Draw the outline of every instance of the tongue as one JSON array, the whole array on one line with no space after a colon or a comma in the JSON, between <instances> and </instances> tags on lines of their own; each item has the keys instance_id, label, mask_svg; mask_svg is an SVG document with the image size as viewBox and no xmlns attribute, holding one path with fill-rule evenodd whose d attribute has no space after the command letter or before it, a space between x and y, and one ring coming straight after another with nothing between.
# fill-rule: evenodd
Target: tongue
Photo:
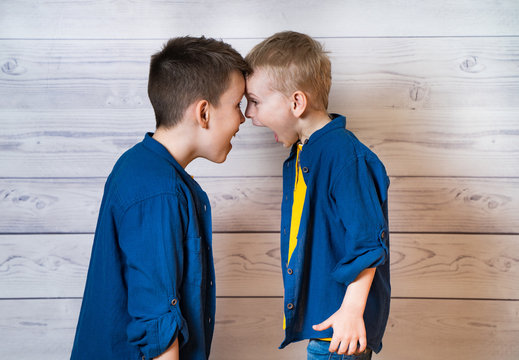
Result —
<instances>
[{"instance_id":1,"label":"tongue","mask_svg":"<svg viewBox=\"0 0 519 360\"><path fill-rule=\"evenodd\" d=\"M278 141L278 137L276 133L274 133L275 139L277 143Z\"/></svg>"}]
</instances>

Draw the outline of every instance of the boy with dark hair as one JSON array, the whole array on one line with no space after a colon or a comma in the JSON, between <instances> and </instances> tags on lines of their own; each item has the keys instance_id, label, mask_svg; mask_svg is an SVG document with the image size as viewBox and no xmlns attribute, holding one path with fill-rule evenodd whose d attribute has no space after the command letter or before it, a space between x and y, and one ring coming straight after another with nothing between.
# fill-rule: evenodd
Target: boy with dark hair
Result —
<instances>
[{"instance_id":1,"label":"boy with dark hair","mask_svg":"<svg viewBox=\"0 0 519 360\"><path fill-rule=\"evenodd\" d=\"M231 148L230 141L244 121L240 106L245 86L244 74L249 70L241 55L224 42L205 38L182 37L171 39L160 52L151 57L148 93L156 115L157 132L145 134L144 140L123 154L114 167L106 183L97 225L84 295L71 358L76 359L208 359L214 327L215 303L214 272L211 244L211 211L207 195L184 169L195 158L202 157L218 163L223 162Z\"/></svg>"},{"instance_id":2,"label":"boy with dark hair","mask_svg":"<svg viewBox=\"0 0 519 360\"><path fill-rule=\"evenodd\" d=\"M387 193L389 181L381 161L349 131L345 129L345 117L327 112L328 99L331 83L331 64L321 45L309 36L294 32L281 32L273 35L254 47L246 58L253 71L247 75L246 88L247 103L246 115L258 126L266 126L273 130L277 141L292 149L283 167L283 193L281 215L281 252L284 287L285 338L280 349L294 341L310 339L307 349L308 360L327 359L370 359L372 351L379 352L382 346L381 341L388 318L390 297L389 264L389 239L387 209Z\"/></svg>"}]
</instances>

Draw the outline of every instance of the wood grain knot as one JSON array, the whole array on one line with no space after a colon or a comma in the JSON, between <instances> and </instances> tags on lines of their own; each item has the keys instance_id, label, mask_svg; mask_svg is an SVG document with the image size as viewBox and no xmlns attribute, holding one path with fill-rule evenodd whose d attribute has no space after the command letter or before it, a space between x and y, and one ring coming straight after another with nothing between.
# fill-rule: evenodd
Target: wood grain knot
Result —
<instances>
[{"instance_id":1,"label":"wood grain knot","mask_svg":"<svg viewBox=\"0 0 519 360\"><path fill-rule=\"evenodd\" d=\"M514 266L514 263L518 263L519 261L518 259L508 258L509 257L498 256L500 257L495 257L488 260L486 262L487 265L499 271L503 272L507 272L511 271Z\"/></svg>"},{"instance_id":2,"label":"wood grain knot","mask_svg":"<svg viewBox=\"0 0 519 360\"><path fill-rule=\"evenodd\" d=\"M460 200L468 204L473 204L480 207L485 207L491 210L504 206L511 202L510 197L504 195L496 194L487 194L473 193L469 188L463 188L465 189L458 190L455 199Z\"/></svg>"},{"instance_id":3,"label":"wood grain knot","mask_svg":"<svg viewBox=\"0 0 519 360\"><path fill-rule=\"evenodd\" d=\"M466 58L466 59L462 61L460 65L460 69L465 72L472 73L478 73L484 71L486 67L482 64L480 62L477 56L470 56Z\"/></svg>"},{"instance_id":4,"label":"wood grain knot","mask_svg":"<svg viewBox=\"0 0 519 360\"><path fill-rule=\"evenodd\" d=\"M423 86L419 84L415 84L410 90L409 94L411 99L416 102L421 101L424 99L427 93L427 87Z\"/></svg>"},{"instance_id":5,"label":"wood grain knot","mask_svg":"<svg viewBox=\"0 0 519 360\"><path fill-rule=\"evenodd\" d=\"M13 58L8 58L4 63L1 68L3 73L10 75L21 75L25 73L26 69L18 65L18 61L17 60Z\"/></svg>"},{"instance_id":6,"label":"wood grain knot","mask_svg":"<svg viewBox=\"0 0 519 360\"><path fill-rule=\"evenodd\" d=\"M24 206L33 207L37 209L37 210L41 210L57 201L57 199L52 197L46 196L41 197L41 196L30 194L26 194L22 193L16 189L0 189L0 200L5 201L11 202L17 206Z\"/></svg>"}]
</instances>

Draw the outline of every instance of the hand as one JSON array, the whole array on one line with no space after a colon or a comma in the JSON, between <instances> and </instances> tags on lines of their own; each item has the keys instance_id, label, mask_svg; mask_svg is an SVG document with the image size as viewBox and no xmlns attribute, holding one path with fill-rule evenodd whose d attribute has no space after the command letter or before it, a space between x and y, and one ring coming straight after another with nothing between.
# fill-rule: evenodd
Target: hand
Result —
<instances>
[{"instance_id":1,"label":"hand","mask_svg":"<svg viewBox=\"0 0 519 360\"><path fill-rule=\"evenodd\" d=\"M349 310L342 306L340 309L327 319L318 325L313 325L313 329L317 331L322 331L332 327L333 329L333 336L330 344L329 351L333 353L336 352L339 354L353 355L365 351L367 345L366 332L362 312L354 311Z\"/></svg>"}]
</instances>

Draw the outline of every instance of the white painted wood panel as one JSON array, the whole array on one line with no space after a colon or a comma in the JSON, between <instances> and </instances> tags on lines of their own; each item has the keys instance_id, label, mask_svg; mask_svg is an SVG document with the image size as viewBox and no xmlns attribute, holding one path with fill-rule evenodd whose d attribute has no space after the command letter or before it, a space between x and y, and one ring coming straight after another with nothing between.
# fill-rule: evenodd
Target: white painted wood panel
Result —
<instances>
[{"instance_id":1,"label":"white painted wood panel","mask_svg":"<svg viewBox=\"0 0 519 360\"><path fill-rule=\"evenodd\" d=\"M340 37L363 36L468 36L491 35L515 35L519 33L518 26L519 10L516 0L495 1L443 0L431 0L409 3L396 0L386 1L281 1L268 0L258 1L212 1L208 0L193 2L161 1L144 1L130 2L121 0L106 2L82 1L40 1L37 7L29 0L8 0L1 3L0 10L2 27L0 36L6 38L160 38L185 34L197 35L204 34L219 37L265 37L275 32L290 29L308 33L313 36Z\"/></svg>"},{"instance_id":2,"label":"white painted wood panel","mask_svg":"<svg viewBox=\"0 0 519 360\"><path fill-rule=\"evenodd\" d=\"M519 226L519 179L480 178L392 177L389 195L389 205L390 229L395 232L486 233L516 233ZM0 233L77 233L94 232L104 184L103 178L72 178L68 179L0 179ZM213 232L279 232L282 182L280 177L211 177L196 179L207 192L212 205Z\"/></svg>"},{"instance_id":3,"label":"white painted wood panel","mask_svg":"<svg viewBox=\"0 0 519 360\"><path fill-rule=\"evenodd\" d=\"M517 66L519 62L519 37L487 37L463 38L406 38L402 39L372 38L365 39L347 38L321 38L332 60L333 84L330 99L330 110L337 111L360 109L364 111L378 109L389 111L397 109L450 109L516 107L519 91ZM5 109L124 109L151 108L147 96L147 79L150 56L161 48L166 39L144 40L2 40L0 42L0 96L0 106ZM244 56L260 39L227 39Z\"/></svg>"},{"instance_id":4,"label":"white painted wood panel","mask_svg":"<svg viewBox=\"0 0 519 360\"><path fill-rule=\"evenodd\" d=\"M391 176L498 176L507 177L519 175L519 110L487 109L471 109L455 110L344 110L347 120L347 127L381 158ZM3 127L0 137L0 166L3 177L107 177L119 156L130 147L141 141L146 131L154 131L155 122L149 109L111 110L0 110L0 117ZM282 164L289 151L276 142L270 129L255 127L247 120L233 140L233 149L224 164L215 164L203 159L196 160L188 166L188 171L196 176L280 176Z\"/></svg>"},{"instance_id":5,"label":"white painted wood panel","mask_svg":"<svg viewBox=\"0 0 519 360\"><path fill-rule=\"evenodd\" d=\"M334 82L330 98L330 111L347 114L349 127L382 158L391 176L390 207L393 302L383 353L374 359L519 359L518 257L519 136L519 1L480 0L403 2L399 0L377 1L212 1L184 2L145 0L135 1L8 0L0 2L0 271L0 358L68 358L79 308L103 184L117 157L155 125L146 90L149 57L170 37L191 34L224 38L245 55L256 42L277 31L291 29L315 36L324 43L332 58ZM281 163L288 152L275 144L269 131L246 125L233 142L234 149L224 166L196 160L188 169L208 192L213 206L218 302L213 360L305 358L304 344L293 345L283 351L275 350L281 339L281 287L278 240Z\"/></svg>"},{"instance_id":6,"label":"white painted wood panel","mask_svg":"<svg viewBox=\"0 0 519 360\"><path fill-rule=\"evenodd\" d=\"M491 358L514 360L519 356L519 344L517 340L519 333L519 301L451 300L420 300L394 299L392 303L390 318L384 341L384 348L377 360L435 360L439 358L485 360ZM211 360L266 359L292 359L305 356L305 342L289 345L284 351L276 348L282 340L282 298L227 298L217 300L216 325ZM2 336L1 357L7 359L63 359L69 357L81 300L44 300L0 300L0 329Z\"/></svg>"},{"instance_id":7,"label":"white painted wood panel","mask_svg":"<svg viewBox=\"0 0 519 360\"><path fill-rule=\"evenodd\" d=\"M399 298L474 298L519 300L519 237L507 235L400 234L391 234L391 270L392 296ZM36 235L0 235L0 298L47 298L82 297L92 244L93 234L60 234ZM224 297L234 296L239 297L283 296L279 247L279 235L274 233L220 233L214 235L213 245L216 273L217 296Z\"/></svg>"},{"instance_id":8,"label":"white painted wood panel","mask_svg":"<svg viewBox=\"0 0 519 360\"><path fill-rule=\"evenodd\" d=\"M517 176L519 167L517 144L519 107L516 100L519 96L518 45L516 38L338 39L323 39L331 53L334 64L334 85L332 90L330 111L339 112L349 116L351 128L387 162L390 175L435 176ZM74 41L2 40L0 84L0 119L5 129L0 138L0 164L6 169L4 177L106 176L117 156L142 137L144 131L154 129L153 115L145 91L149 56L160 47L162 40ZM279 176L279 164L287 153L275 145L268 130L253 130L246 126L228 163L221 167L204 162L193 167L196 174L207 176L223 174L229 176ZM234 40L233 44L245 54L257 40Z\"/></svg>"}]
</instances>

